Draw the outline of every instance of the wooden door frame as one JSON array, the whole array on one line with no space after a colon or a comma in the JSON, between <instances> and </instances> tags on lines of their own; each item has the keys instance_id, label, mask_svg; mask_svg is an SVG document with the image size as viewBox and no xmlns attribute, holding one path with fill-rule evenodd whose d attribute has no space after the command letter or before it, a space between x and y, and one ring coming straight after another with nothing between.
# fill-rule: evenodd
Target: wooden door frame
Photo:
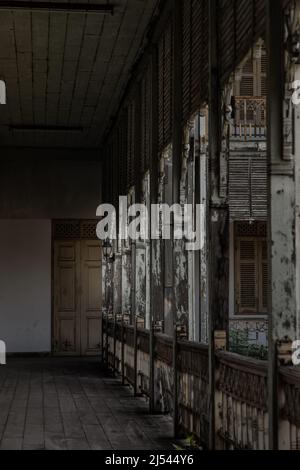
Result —
<instances>
[{"instance_id":1,"label":"wooden door frame","mask_svg":"<svg viewBox=\"0 0 300 470\"><path fill-rule=\"evenodd\" d=\"M55 294L54 291L55 287L54 284L55 262L55 242L68 242L66 241L80 242L84 240L89 240L100 241L96 235L96 227L99 220L97 219L69 219L52 219L51 224L52 228L51 233L51 356L55 356L55 311L54 298ZM70 235L72 235L72 226L74 229L74 237L71 236L67 237L68 230L70 230ZM95 235L93 239L92 235L93 230L91 227L95 227ZM69 229L65 231L65 236L62 235L64 234L63 225ZM84 237L83 234L90 235ZM88 229L84 230L85 225ZM77 231L79 236L76 237ZM58 358L59 354L57 354Z\"/></svg>"}]
</instances>

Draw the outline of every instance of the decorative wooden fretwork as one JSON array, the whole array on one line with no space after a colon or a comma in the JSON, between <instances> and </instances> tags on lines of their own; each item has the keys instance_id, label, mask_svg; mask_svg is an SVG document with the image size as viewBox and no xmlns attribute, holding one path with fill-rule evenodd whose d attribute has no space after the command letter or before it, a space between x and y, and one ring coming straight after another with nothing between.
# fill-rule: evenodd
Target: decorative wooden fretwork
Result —
<instances>
[{"instance_id":1,"label":"decorative wooden fretwork","mask_svg":"<svg viewBox=\"0 0 300 470\"><path fill-rule=\"evenodd\" d=\"M235 236L238 237L255 237L266 238L267 236L267 224L263 222L256 222L252 223L246 222L239 222L235 224Z\"/></svg>"},{"instance_id":2,"label":"decorative wooden fretwork","mask_svg":"<svg viewBox=\"0 0 300 470\"><path fill-rule=\"evenodd\" d=\"M58 240L78 240L82 239L89 240L97 240L96 228L97 224L97 220L58 220L53 222L53 239Z\"/></svg>"},{"instance_id":3,"label":"decorative wooden fretwork","mask_svg":"<svg viewBox=\"0 0 300 470\"><path fill-rule=\"evenodd\" d=\"M191 344L185 341L178 343L178 370L182 372L190 375L194 375L201 378L208 383L209 368L208 367L208 347L202 344L196 345L196 344L191 347Z\"/></svg>"},{"instance_id":4,"label":"decorative wooden fretwork","mask_svg":"<svg viewBox=\"0 0 300 470\"><path fill-rule=\"evenodd\" d=\"M97 221L81 221L80 226L80 233L81 239L91 239L89 240L97 239L96 231Z\"/></svg>"},{"instance_id":5,"label":"decorative wooden fretwork","mask_svg":"<svg viewBox=\"0 0 300 470\"><path fill-rule=\"evenodd\" d=\"M298 367L282 367L280 370L281 383L281 387L283 394L284 399L283 402L283 406L281 410L281 417L290 422L290 424L295 426L300 429L300 371Z\"/></svg>"},{"instance_id":6,"label":"decorative wooden fretwork","mask_svg":"<svg viewBox=\"0 0 300 470\"><path fill-rule=\"evenodd\" d=\"M238 401L252 406L259 410L266 411L267 409L267 364L247 358L245 359L241 357L235 358L229 353L222 353L224 352L218 354L219 358L219 376L218 389Z\"/></svg>"}]
</instances>

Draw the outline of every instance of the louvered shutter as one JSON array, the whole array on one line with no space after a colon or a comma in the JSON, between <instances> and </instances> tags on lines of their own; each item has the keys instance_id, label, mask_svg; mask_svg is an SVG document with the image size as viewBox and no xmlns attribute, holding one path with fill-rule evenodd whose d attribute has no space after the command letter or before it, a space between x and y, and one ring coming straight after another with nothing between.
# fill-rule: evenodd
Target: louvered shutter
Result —
<instances>
[{"instance_id":1,"label":"louvered shutter","mask_svg":"<svg viewBox=\"0 0 300 470\"><path fill-rule=\"evenodd\" d=\"M257 283L258 283L257 260L257 241L252 238L242 238L237 240L237 269L236 271L238 276L237 289L237 301L236 299L237 307L237 314L254 314L258 312Z\"/></svg>"},{"instance_id":2,"label":"louvered shutter","mask_svg":"<svg viewBox=\"0 0 300 470\"><path fill-rule=\"evenodd\" d=\"M191 59L192 39L192 30L191 26L192 10L192 0L187 0L183 2L183 5L182 36L183 36L182 43L183 41L182 52L182 64L183 68L182 87L183 85L182 96L183 114L184 120L188 120L190 112L191 106L191 73L192 63Z\"/></svg>"},{"instance_id":3,"label":"louvered shutter","mask_svg":"<svg viewBox=\"0 0 300 470\"><path fill-rule=\"evenodd\" d=\"M113 176L114 170L113 165L113 161L112 146L110 140L107 144L107 156L106 160L107 166L106 175L109 175L107 176L106 187L106 201L111 204L113 204Z\"/></svg>"},{"instance_id":4,"label":"louvered shutter","mask_svg":"<svg viewBox=\"0 0 300 470\"><path fill-rule=\"evenodd\" d=\"M268 66L267 59L267 53L265 47L262 48L262 53L260 61L260 81L261 79L260 86L260 91L259 95L262 96L267 96L267 64Z\"/></svg>"},{"instance_id":5,"label":"louvered shutter","mask_svg":"<svg viewBox=\"0 0 300 470\"><path fill-rule=\"evenodd\" d=\"M257 153L253 152L249 153L238 151L231 151L229 158L229 201L230 217L232 221L240 221L253 219L262 221L267 220L268 208L267 181L267 155L263 152Z\"/></svg>"},{"instance_id":6,"label":"louvered shutter","mask_svg":"<svg viewBox=\"0 0 300 470\"><path fill-rule=\"evenodd\" d=\"M219 35L219 51L221 74L221 80L223 83L227 81L230 75L248 53L251 48L259 38L264 36L266 29L266 4L265 0L219 0L219 23L218 27Z\"/></svg>"},{"instance_id":7,"label":"louvered shutter","mask_svg":"<svg viewBox=\"0 0 300 470\"><path fill-rule=\"evenodd\" d=\"M254 314L259 315L268 313L268 289L269 273L268 254L267 227L266 223L256 222L251 224L250 223L235 223L235 287L236 309L236 314L247 315Z\"/></svg>"},{"instance_id":8,"label":"louvered shutter","mask_svg":"<svg viewBox=\"0 0 300 470\"><path fill-rule=\"evenodd\" d=\"M242 74L242 76L240 86L240 96L255 96L256 94L254 91L254 64L251 56L243 67Z\"/></svg>"},{"instance_id":9,"label":"louvered shutter","mask_svg":"<svg viewBox=\"0 0 300 470\"><path fill-rule=\"evenodd\" d=\"M118 166L119 172L118 170L119 175L118 182L118 191L119 195L123 195L123 187L122 187L125 176L124 171L124 158L122 144L123 133L122 132L122 124L120 121L117 128L118 149Z\"/></svg>"},{"instance_id":10,"label":"louvered shutter","mask_svg":"<svg viewBox=\"0 0 300 470\"><path fill-rule=\"evenodd\" d=\"M127 139L127 190L134 185L135 161L135 110L134 101L131 101L128 107L128 116Z\"/></svg>"},{"instance_id":11,"label":"louvered shutter","mask_svg":"<svg viewBox=\"0 0 300 470\"><path fill-rule=\"evenodd\" d=\"M162 152L165 147L171 142L172 137L173 115L173 100L172 98L173 92L173 31L172 22L170 20L159 41L158 47L159 87L159 151Z\"/></svg>"},{"instance_id":12,"label":"louvered shutter","mask_svg":"<svg viewBox=\"0 0 300 470\"><path fill-rule=\"evenodd\" d=\"M122 195L126 195L127 193L127 147L128 131L128 127L127 116L125 112L123 112L121 120L121 147L122 157L121 155L122 163L122 176L121 185Z\"/></svg>"},{"instance_id":13,"label":"louvered shutter","mask_svg":"<svg viewBox=\"0 0 300 470\"><path fill-rule=\"evenodd\" d=\"M183 57L182 55L183 71L182 91L183 99L183 116L185 122L200 108L202 103L207 100L208 92L208 76L209 72L208 65L208 2L204 0L185 0L183 4L182 35L183 33Z\"/></svg>"},{"instance_id":14,"label":"louvered shutter","mask_svg":"<svg viewBox=\"0 0 300 470\"><path fill-rule=\"evenodd\" d=\"M151 150L152 149L151 140L152 106L151 71L150 67L148 67L142 80L141 85L141 150L142 156L141 160L142 164L141 166L141 170L143 174L150 168Z\"/></svg>"}]
</instances>

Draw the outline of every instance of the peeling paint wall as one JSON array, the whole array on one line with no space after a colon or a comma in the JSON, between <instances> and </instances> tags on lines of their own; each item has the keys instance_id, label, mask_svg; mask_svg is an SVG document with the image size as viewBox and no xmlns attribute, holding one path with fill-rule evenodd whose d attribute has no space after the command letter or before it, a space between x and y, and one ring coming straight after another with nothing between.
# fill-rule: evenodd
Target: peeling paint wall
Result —
<instances>
[{"instance_id":1,"label":"peeling paint wall","mask_svg":"<svg viewBox=\"0 0 300 470\"><path fill-rule=\"evenodd\" d=\"M185 331L188 339L189 335L189 330L191 330L191 326L189 317L194 309L194 304L191 305L190 292L189 285L192 286L192 279L189 279L189 255L186 249L186 241L184 240L174 240L174 268L175 272L174 279L174 288L176 316L176 320ZM193 195L193 183L189 177L188 164L190 149L190 127L187 127L185 134L185 139L182 158L182 162L180 188L180 204L183 210L185 204L187 204L189 191L191 191L191 195Z\"/></svg>"},{"instance_id":2,"label":"peeling paint wall","mask_svg":"<svg viewBox=\"0 0 300 470\"><path fill-rule=\"evenodd\" d=\"M123 314L131 314L131 294L132 296L131 287L131 283L132 279L131 278L132 266L131 257L131 253L127 251L124 251L122 257L122 310Z\"/></svg>"},{"instance_id":3,"label":"peeling paint wall","mask_svg":"<svg viewBox=\"0 0 300 470\"><path fill-rule=\"evenodd\" d=\"M104 313L111 314L113 314L114 306L114 294L113 290L114 274L114 270L113 265L111 262L107 262L104 258L103 261L103 291L104 295L103 304L103 309Z\"/></svg>"},{"instance_id":4,"label":"peeling paint wall","mask_svg":"<svg viewBox=\"0 0 300 470\"><path fill-rule=\"evenodd\" d=\"M146 252L145 245L137 243L136 250L136 276L135 289L136 303L135 308L136 306L135 314L145 319L146 317Z\"/></svg>"},{"instance_id":5,"label":"peeling paint wall","mask_svg":"<svg viewBox=\"0 0 300 470\"><path fill-rule=\"evenodd\" d=\"M152 240L152 274L151 272L152 280L152 293L154 304L154 310L153 314L155 323L164 321L163 301L164 293L163 295L162 262L162 245L160 240Z\"/></svg>"},{"instance_id":6,"label":"peeling paint wall","mask_svg":"<svg viewBox=\"0 0 300 470\"><path fill-rule=\"evenodd\" d=\"M271 186L272 202L272 293L273 340L277 341L279 339L289 339L293 341L296 339L296 309L295 286L296 267L295 264L296 259L295 252L295 207L294 178L289 176L275 175L273 173Z\"/></svg>"},{"instance_id":7,"label":"peeling paint wall","mask_svg":"<svg viewBox=\"0 0 300 470\"><path fill-rule=\"evenodd\" d=\"M113 298L114 308L114 314L118 314L117 315L122 313L122 258L120 254L117 254L115 258L114 269L113 291L114 299Z\"/></svg>"},{"instance_id":8,"label":"peeling paint wall","mask_svg":"<svg viewBox=\"0 0 300 470\"><path fill-rule=\"evenodd\" d=\"M299 159L300 151L300 106L297 106L295 113L295 157L295 194L296 198L295 205L295 247L296 269L296 301L297 335L296 333L297 339L300 339L300 157ZM295 72L295 78L299 80L300 78L300 67L298 66Z\"/></svg>"},{"instance_id":9,"label":"peeling paint wall","mask_svg":"<svg viewBox=\"0 0 300 470\"><path fill-rule=\"evenodd\" d=\"M0 220L0 227L0 338L6 342L8 353L35 353L51 351L51 220Z\"/></svg>"}]
</instances>

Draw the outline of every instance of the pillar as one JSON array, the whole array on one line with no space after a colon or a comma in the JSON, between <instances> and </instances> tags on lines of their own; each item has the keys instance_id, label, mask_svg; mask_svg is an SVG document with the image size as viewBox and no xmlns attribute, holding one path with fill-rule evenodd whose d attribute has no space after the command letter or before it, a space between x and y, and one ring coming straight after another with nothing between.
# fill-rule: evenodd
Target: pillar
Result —
<instances>
[{"instance_id":1,"label":"pillar","mask_svg":"<svg viewBox=\"0 0 300 470\"><path fill-rule=\"evenodd\" d=\"M211 402L210 415L210 429L209 444L211 449L215 448L215 337L217 332L222 332L221 336L228 338L229 273L229 210L228 201L220 196L220 168L222 115L221 114L221 90L218 45L218 0L209 0L209 7L209 195L208 228L209 292L209 377Z\"/></svg>"},{"instance_id":2,"label":"pillar","mask_svg":"<svg viewBox=\"0 0 300 470\"><path fill-rule=\"evenodd\" d=\"M285 94L285 86L284 63L284 18L281 0L268 0L267 20L268 76L268 159L269 166L268 183L269 207L269 261L270 267L269 290L269 369L268 388L270 449L278 449L279 445L278 425L279 415L278 398L279 392L278 385L278 371L279 361L283 364L290 364L291 356L291 344L296 338L296 287L295 216L295 178L294 157L286 152L283 131L284 126L283 109Z\"/></svg>"}]
</instances>

